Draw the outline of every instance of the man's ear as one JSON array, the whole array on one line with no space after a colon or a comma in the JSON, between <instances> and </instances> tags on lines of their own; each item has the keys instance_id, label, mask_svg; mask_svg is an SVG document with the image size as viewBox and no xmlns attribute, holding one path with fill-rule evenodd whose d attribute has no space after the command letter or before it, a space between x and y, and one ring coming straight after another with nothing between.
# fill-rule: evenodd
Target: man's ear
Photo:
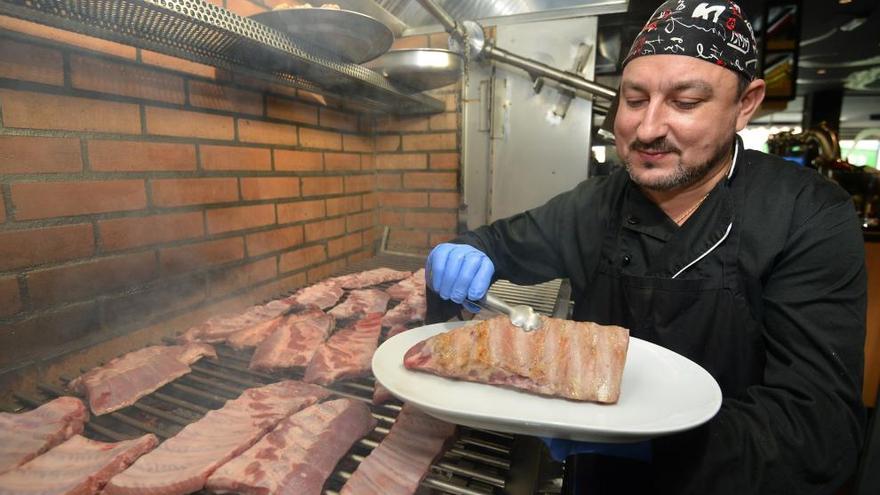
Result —
<instances>
[{"instance_id":1,"label":"man's ear","mask_svg":"<svg viewBox=\"0 0 880 495\"><path fill-rule=\"evenodd\" d=\"M736 130L740 131L747 125L751 118L758 109L765 97L766 85L764 79L756 79L750 83L739 100L739 110L736 122Z\"/></svg>"}]
</instances>

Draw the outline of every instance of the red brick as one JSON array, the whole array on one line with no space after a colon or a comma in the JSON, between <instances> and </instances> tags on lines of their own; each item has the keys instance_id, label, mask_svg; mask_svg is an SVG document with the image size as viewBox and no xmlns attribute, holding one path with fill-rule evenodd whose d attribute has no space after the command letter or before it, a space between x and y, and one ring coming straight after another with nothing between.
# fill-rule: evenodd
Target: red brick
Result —
<instances>
[{"instance_id":1,"label":"red brick","mask_svg":"<svg viewBox=\"0 0 880 495\"><path fill-rule=\"evenodd\" d=\"M212 79L216 76L217 69L211 66L202 64L147 50L141 48L141 62L145 64L166 68L174 71L186 73Z\"/></svg>"},{"instance_id":2,"label":"red brick","mask_svg":"<svg viewBox=\"0 0 880 495\"><path fill-rule=\"evenodd\" d=\"M209 234L214 234L259 227L275 223L275 209L273 204L265 204L259 205L213 209L207 210L206 214L207 228Z\"/></svg>"},{"instance_id":3,"label":"red brick","mask_svg":"<svg viewBox=\"0 0 880 495\"><path fill-rule=\"evenodd\" d=\"M60 51L29 44L25 44L2 38L0 42L0 77L18 80L27 81L59 86L64 85L63 60Z\"/></svg>"},{"instance_id":4,"label":"red brick","mask_svg":"<svg viewBox=\"0 0 880 495\"><path fill-rule=\"evenodd\" d=\"M34 137L22 136L0 136L0 174L29 173L79 172L83 169L79 140L71 138Z\"/></svg>"},{"instance_id":5,"label":"red brick","mask_svg":"<svg viewBox=\"0 0 880 495\"><path fill-rule=\"evenodd\" d=\"M449 33L435 33L429 35L429 43L431 48L448 49L449 47Z\"/></svg>"},{"instance_id":6,"label":"red brick","mask_svg":"<svg viewBox=\"0 0 880 495\"><path fill-rule=\"evenodd\" d=\"M90 169L98 171L140 172L145 171L183 171L196 169L196 157L194 145L188 144L106 140L88 141L88 150Z\"/></svg>"},{"instance_id":7,"label":"red brick","mask_svg":"<svg viewBox=\"0 0 880 495\"><path fill-rule=\"evenodd\" d=\"M393 50L399 49L422 48L426 48L430 47L429 39L427 35L417 35L415 36L409 36L395 39L391 48Z\"/></svg>"},{"instance_id":8,"label":"red brick","mask_svg":"<svg viewBox=\"0 0 880 495\"><path fill-rule=\"evenodd\" d=\"M328 257L333 258L337 257L345 253L349 253L358 249L363 246L362 236L361 233L353 233L345 236L341 238L328 241L327 246Z\"/></svg>"},{"instance_id":9,"label":"red brick","mask_svg":"<svg viewBox=\"0 0 880 495\"><path fill-rule=\"evenodd\" d=\"M456 112L458 109L458 99L456 93L451 92L446 94L440 95L434 95L444 102L444 107L445 111L450 112Z\"/></svg>"},{"instance_id":10,"label":"red brick","mask_svg":"<svg viewBox=\"0 0 880 495\"><path fill-rule=\"evenodd\" d=\"M382 234L384 231L384 226L377 225L372 228L367 230L363 232L364 242L365 245L373 245L377 240L381 238Z\"/></svg>"},{"instance_id":11,"label":"red brick","mask_svg":"<svg viewBox=\"0 0 880 495\"><path fill-rule=\"evenodd\" d=\"M326 260L327 256L323 245L317 245L285 253L280 256L279 267L279 271L282 273L301 269L307 266L313 265L322 261Z\"/></svg>"},{"instance_id":12,"label":"red brick","mask_svg":"<svg viewBox=\"0 0 880 495\"><path fill-rule=\"evenodd\" d=\"M374 142L373 138L364 136L354 135L343 135L343 147L345 151L360 152L374 152Z\"/></svg>"},{"instance_id":13,"label":"red brick","mask_svg":"<svg viewBox=\"0 0 880 495\"><path fill-rule=\"evenodd\" d=\"M332 171L359 170L361 169L361 155L354 153L324 153L324 165L327 170Z\"/></svg>"},{"instance_id":14,"label":"red brick","mask_svg":"<svg viewBox=\"0 0 880 495\"><path fill-rule=\"evenodd\" d=\"M7 368L18 366L26 362L56 356L65 351L65 344L97 333L100 329L98 304L91 302L66 306L55 311L39 313L22 321L4 324L0 337L0 349L16 351L14 352L0 352L0 367Z\"/></svg>"},{"instance_id":15,"label":"red brick","mask_svg":"<svg viewBox=\"0 0 880 495\"><path fill-rule=\"evenodd\" d=\"M429 172L410 172L404 174L404 188L413 189L453 190L457 189L457 174L453 173Z\"/></svg>"},{"instance_id":16,"label":"red brick","mask_svg":"<svg viewBox=\"0 0 880 495\"><path fill-rule=\"evenodd\" d=\"M237 147L229 146L200 145L200 155L202 167L207 170L271 170L271 154L269 149L263 148Z\"/></svg>"},{"instance_id":17,"label":"red brick","mask_svg":"<svg viewBox=\"0 0 880 495\"><path fill-rule=\"evenodd\" d=\"M429 246L434 246L441 243L447 242L457 237L457 234L450 232L446 233L442 233L432 232L429 237Z\"/></svg>"},{"instance_id":18,"label":"red brick","mask_svg":"<svg viewBox=\"0 0 880 495\"><path fill-rule=\"evenodd\" d=\"M380 216L380 222L382 225L396 227L402 227L404 224L404 215L402 212L398 212L386 210L382 210Z\"/></svg>"},{"instance_id":19,"label":"red brick","mask_svg":"<svg viewBox=\"0 0 880 495\"><path fill-rule=\"evenodd\" d=\"M203 204L209 204L235 201L239 200L237 181L233 178L194 178L190 179L160 179L151 181L152 205L159 207L170 207Z\"/></svg>"},{"instance_id":20,"label":"red brick","mask_svg":"<svg viewBox=\"0 0 880 495\"><path fill-rule=\"evenodd\" d=\"M199 270L235 261L244 258L244 245L242 237L235 237L204 242L177 247L160 249L160 268L163 276L174 275L181 273Z\"/></svg>"},{"instance_id":21,"label":"red brick","mask_svg":"<svg viewBox=\"0 0 880 495\"><path fill-rule=\"evenodd\" d=\"M456 149L456 135L453 133L435 133L431 134L425 134L403 135L403 150L408 151L437 150L452 150Z\"/></svg>"},{"instance_id":22,"label":"red brick","mask_svg":"<svg viewBox=\"0 0 880 495\"><path fill-rule=\"evenodd\" d=\"M211 275L208 284L208 296L214 298L222 296L246 287L252 286L273 278L277 275L277 265L275 257L268 258L240 266L233 267Z\"/></svg>"},{"instance_id":23,"label":"red brick","mask_svg":"<svg viewBox=\"0 0 880 495\"><path fill-rule=\"evenodd\" d=\"M260 200L284 198L296 198L300 195L298 178L266 177L258 178L240 178L242 195L244 200Z\"/></svg>"},{"instance_id":24,"label":"red brick","mask_svg":"<svg viewBox=\"0 0 880 495\"><path fill-rule=\"evenodd\" d=\"M319 122L320 126L349 131L357 131L359 126L359 121L358 116L321 107L319 115Z\"/></svg>"},{"instance_id":25,"label":"red brick","mask_svg":"<svg viewBox=\"0 0 880 495\"><path fill-rule=\"evenodd\" d=\"M114 257L107 257L73 265L67 265L34 272L26 277L31 304L38 307L44 307L64 302L80 300L115 291L131 286L137 286L156 278L158 272L155 253L153 251Z\"/></svg>"},{"instance_id":26,"label":"red brick","mask_svg":"<svg viewBox=\"0 0 880 495\"><path fill-rule=\"evenodd\" d=\"M0 278L0 317L10 316L19 312L22 308L20 293L18 282L16 277L4 277Z\"/></svg>"},{"instance_id":27,"label":"red brick","mask_svg":"<svg viewBox=\"0 0 880 495\"><path fill-rule=\"evenodd\" d=\"M312 219L325 217L325 205L323 200L316 200L314 201L304 201L289 203L277 204L278 223L283 224L299 222Z\"/></svg>"},{"instance_id":28,"label":"red brick","mask_svg":"<svg viewBox=\"0 0 880 495\"><path fill-rule=\"evenodd\" d=\"M430 169L459 169L459 153L430 153Z\"/></svg>"},{"instance_id":29,"label":"red brick","mask_svg":"<svg viewBox=\"0 0 880 495\"><path fill-rule=\"evenodd\" d=\"M373 212L362 212L364 213L353 214L346 217L346 230L349 232L359 231L370 227L375 224L375 216Z\"/></svg>"},{"instance_id":30,"label":"red brick","mask_svg":"<svg viewBox=\"0 0 880 495\"><path fill-rule=\"evenodd\" d=\"M318 125L318 108L291 100L272 96L267 96L267 114L269 117L314 125Z\"/></svg>"},{"instance_id":31,"label":"red brick","mask_svg":"<svg viewBox=\"0 0 880 495\"><path fill-rule=\"evenodd\" d=\"M9 90L0 90L0 102L2 102L4 126L9 127L44 129L131 134L140 134L141 130L138 105L134 104L113 102L93 99Z\"/></svg>"},{"instance_id":32,"label":"red brick","mask_svg":"<svg viewBox=\"0 0 880 495\"><path fill-rule=\"evenodd\" d=\"M71 225L41 227L33 230L8 230L0 233L0 271L4 271L36 266L46 263L59 262L92 256L95 252L93 228L91 224L77 224Z\"/></svg>"},{"instance_id":33,"label":"red brick","mask_svg":"<svg viewBox=\"0 0 880 495\"><path fill-rule=\"evenodd\" d=\"M343 192L343 177L302 177L302 194L304 197L313 196L339 194Z\"/></svg>"},{"instance_id":34,"label":"red brick","mask_svg":"<svg viewBox=\"0 0 880 495\"><path fill-rule=\"evenodd\" d=\"M361 170L375 170L375 154L361 154Z\"/></svg>"},{"instance_id":35,"label":"red brick","mask_svg":"<svg viewBox=\"0 0 880 495\"><path fill-rule=\"evenodd\" d=\"M258 5L247 0L226 0L226 8L232 12L241 16L245 17L268 10L265 7Z\"/></svg>"},{"instance_id":36,"label":"red brick","mask_svg":"<svg viewBox=\"0 0 880 495\"><path fill-rule=\"evenodd\" d=\"M342 150L342 137L340 133L306 128L300 128L300 141L302 146L308 148L317 148L335 150Z\"/></svg>"},{"instance_id":37,"label":"red brick","mask_svg":"<svg viewBox=\"0 0 880 495\"><path fill-rule=\"evenodd\" d=\"M71 81L74 88L125 96L142 99L160 101L182 105L185 101L184 83L181 77L140 67L126 63L122 63L80 55L73 53L70 58Z\"/></svg>"},{"instance_id":38,"label":"red brick","mask_svg":"<svg viewBox=\"0 0 880 495\"><path fill-rule=\"evenodd\" d=\"M374 129L381 132L385 131L414 132L427 131L429 127L429 118L421 116L415 117L406 117L384 116L377 119Z\"/></svg>"},{"instance_id":39,"label":"red brick","mask_svg":"<svg viewBox=\"0 0 880 495\"><path fill-rule=\"evenodd\" d=\"M377 154L376 165L379 170L397 169L427 169L427 155L423 154Z\"/></svg>"},{"instance_id":40,"label":"red brick","mask_svg":"<svg viewBox=\"0 0 880 495\"><path fill-rule=\"evenodd\" d=\"M167 135L172 136L232 140L234 136L234 125L232 117L197 112L147 106L145 109L147 133L157 135Z\"/></svg>"},{"instance_id":41,"label":"red brick","mask_svg":"<svg viewBox=\"0 0 880 495\"><path fill-rule=\"evenodd\" d=\"M245 119L238 119L239 139L244 142L249 142L278 145L285 145L294 146L298 144L298 140L296 132L296 126Z\"/></svg>"},{"instance_id":42,"label":"red brick","mask_svg":"<svg viewBox=\"0 0 880 495\"><path fill-rule=\"evenodd\" d=\"M346 176L345 179L345 193L351 193L372 191L376 189L376 176L371 174L372 175Z\"/></svg>"},{"instance_id":43,"label":"red brick","mask_svg":"<svg viewBox=\"0 0 880 495\"><path fill-rule=\"evenodd\" d=\"M287 227L246 235L246 239L247 250L249 256L259 256L271 252L285 250L303 243L304 237L303 227L300 225Z\"/></svg>"},{"instance_id":44,"label":"red brick","mask_svg":"<svg viewBox=\"0 0 880 495\"><path fill-rule=\"evenodd\" d=\"M345 221L342 217L337 219L327 220L305 224L305 241L310 242L338 236L345 233Z\"/></svg>"},{"instance_id":45,"label":"red brick","mask_svg":"<svg viewBox=\"0 0 880 495\"><path fill-rule=\"evenodd\" d=\"M431 130L454 130L458 128L458 114L453 112L445 113L434 115L430 117L430 126Z\"/></svg>"},{"instance_id":46,"label":"red brick","mask_svg":"<svg viewBox=\"0 0 880 495\"><path fill-rule=\"evenodd\" d=\"M398 173L396 174L390 174L384 173L378 175L378 186L380 190L391 190L400 189L402 186L402 175Z\"/></svg>"},{"instance_id":47,"label":"red brick","mask_svg":"<svg viewBox=\"0 0 880 495\"><path fill-rule=\"evenodd\" d=\"M430 193L430 207L435 208L459 208L459 197L458 193Z\"/></svg>"},{"instance_id":48,"label":"red brick","mask_svg":"<svg viewBox=\"0 0 880 495\"><path fill-rule=\"evenodd\" d=\"M34 219L142 209L146 207L146 196L143 180L108 180L104 181L18 183L12 184L12 201L15 206L16 220L30 220Z\"/></svg>"},{"instance_id":49,"label":"red brick","mask_svg":"<svg viewBox=\"0 0 880 495\"><path fill-rule=\"evenodd\" d=\"M454 213L428 212L414 212L408 211L404 213L404 223L406 227L413 228L442 229L454 229L457 221L457 215Z\"/></svg>"},{"instance_id":50,"label":"red brick","mask_svg":"<svg viewBox=\"0 0 880 495\"><path fill-rule=\"evenodd\" d=\"M364 210L369 210L375 208L377 203L377 194L373 193L363 194L362 206Z\"/></svg>"},{"instance_id":51,"label":"red brick","mask_svg":"<svg viewBox=\"0 0 880 495\"><path fill-rule=\"evenodd\" d=\"M348 256L347 261L350 264L360 262L373 257L373 253L371 251L369 245L366 250L362 250Z\"/></svg>"},{"instance_id":52,"label":"red brick","mask_svg":"<svg viewBox=\"0 0 880 495\"><path fill-rule=\"evenodd\" d=\"M201 81L189 81L189 103L194 106L242 114L263 115L262 95L258 93Z\"/></svg>"},{"instance_id":53,"label":"red brick","mask_svg":"<svg viewBox=\"0 0 880 495\"><path fill-rule=\"evenodd\" d=\"M400 151L400 146L401 140L400 136L394 135L388 136L378 136L374 139L375 149L376 152L381 152Z\"/></svg>"},{"instance_id":54,"label":"red brick","mask_svg":"<svg viewBox=\"0 0 880 495\"><path fill-rule=\"evenodd\" d=\"M3 196L4 195L0 194L0 223L5 223L7 218L6 214L5 205L5 201L3 200Z\"/></svg>"},{"instance_id":55,"label":"red brick","mask_svg":"<svg viewBox=\"0 0 880 495\"><path fill-rule=\"evenodd\" d=\"M335 261L323 264L311 269L307 273L307 278L310 284L312 284L324 279L333 274L337 273L346 267L346 264L344 260L337 260Z\"/></svg>"},{"instance_id":56,"label":"red brick","mask_svg":"<svg viewBox=\"0 0 880 495\"><path fill-rule=\"evenodd\" d=\"M354 196L347 196L335 198L330 198L326 200L326 212L327 216L336 216L342 214L357 212L361 210L361 196L358 195Z\"/></svg>"},{"instance_id":57,"label":"red brick","mask_svg":"<svg viewBox=\"0 0 880 495\"><path fill-rule=\"evenodd\" d=\"M322 152L315 152L282 150L274 149L275 165L275 170L306 171L319 171L323 170Z\"/></svg>"},{"instance_id":58,"label":"red brick","mask_svg":"<svg viewBox=\"0 0 880 495\"><path fill-rule=\"evenodd\" d=\"M331 104L333 106L337 106L335 100L331 97L305 90L301 89L297 89L297 95L301 100L305 102L318 104L322 106L327 106Z\"/></svg>"},{"instance_id":59,"label":"red brick","mask_svg":"<svg viewBox=\"0 0 880 495\"><path fill-rule=\"evenodd\" d=\"M389 234L389 238L388 240L389 246L396 247L400 246L405 247L427 247L428 243L428 235L426 231L398 229L392 229Z\"/></svg>"},{"instance_id":60,"label":"red brick","mask_svg":"<svg viewBox=\"0 0 880 495\"><path fill-rule=\"evenodd\" d=\"M379 196L380 200L380 204L384 207L411 208L419 208L428 206L428 195L423 192L382 192Z\"/></svg>"},{"instance_id":61,"label":"red brick","mask_svg":"<svg viewBox=\"0 0 880 495\"><path fill-rule=\"evenodd\" d=\"M175 277L170 280L158 280L141 287L132 288L117 296L105 296L100 299L101 316L103 327L112 329L136 326L140 329L147 324L167 318L170 313L184 309L189 310L206 299L206 282L203 276L187 276L185 277Z\"/></svg>"},{"instance_id":62,"label":"red brick","mask_svg":"<svg viewBox=\"0 0 880 495\"><path fill-rule=\"evenodd\" d=\"M70 31L48 27L47 25L18 19L6 16L0 16L0 27L11 30L50 40L57 43L62 43L76 47L80 49L96 51L134 60L137 54L135 47L78 34Z\"/></svg>"},{"instance_id":63,"label":"red brick","mask_svg":"<svg viewBox=\"0 0 880 495\"><path fill-rule=\"evenodd\" d=\"M203 216L201 212L187 212L162 215L154 215L143 217L132 217L104 220L98 222L103 248L112 251L199 237L204 236Z\"/></svg>"}]
</instances>

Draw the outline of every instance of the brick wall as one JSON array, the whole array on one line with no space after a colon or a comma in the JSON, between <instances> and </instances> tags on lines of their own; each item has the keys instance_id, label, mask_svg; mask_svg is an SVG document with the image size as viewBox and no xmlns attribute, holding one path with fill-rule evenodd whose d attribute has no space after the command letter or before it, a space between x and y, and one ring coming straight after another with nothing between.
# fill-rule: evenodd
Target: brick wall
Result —
<instances>
[{"instance_id":1,"label":"brick wall","mask_svg":"<svg viewBox=\"0 0 880 495\"><path fill-rule=\"evenodd\" d=\"M96 342L181 315L215 313L248 294L269 295L310 283L374 253L384 224L391 227L390 248L419 252L453 235L456 229L458 196L457 86L434 92L446 102L446 114L412 119L378 118L348 112L330 98L261 82L231 82L214 68L103 40L0 16L0 367L0 371L62 352L71 343ZM266 9L262 1L220 0L212 2L244 15ZM402 40L402 44L445 45L442 35Z\"/></svg>"},{"instance_id":2,"label":"brick wall","mask_svg":"<svg viewBox=\"0 0 880 495\"><path fill-rule=\"evenodd\" d=\"M389 227L388 248L399 251L426 254L432 246L454 237L458 226L460 151L460 83L427 93L445 102L445 112L430 116L401 118L390 116L376 118L373 124L375 132L375 162L378 178L378 191L381 224ZM448 35L443 33L408 37L396 40L393 48L415 48L419 47L448 48Z\"/></svg>"}]
</instances>

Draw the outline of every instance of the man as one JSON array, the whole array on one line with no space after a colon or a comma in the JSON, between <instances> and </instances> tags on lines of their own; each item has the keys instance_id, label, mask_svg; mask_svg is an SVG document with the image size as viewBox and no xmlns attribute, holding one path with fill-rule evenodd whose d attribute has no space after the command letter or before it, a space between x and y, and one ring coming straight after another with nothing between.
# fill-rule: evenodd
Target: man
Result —
<instances>
[{"instance_id":1,"label":"man","mask_svg":"<svg viewBox=\"0 0 880 495\"><path fill-rule=\"evenodd\" d=\"M850 196L814 171L744 147L735 132L742 130L764 99L765 82L756 78L755 39L748 21L733 2L677 0L661 4L635 41L624 63L614 129L618 152L625 166L606 177L590 179L538 208L463 234L454 243L438 245L428 257L429 284L441 297L460 304L483 297L492 279L504 278L523 285L566 276L573 283L574 319L628 327L632 336L658 343L699 363L719 382L724 396L720 412L706 424L690 431L653 440L645 469L623 470L618 484L637 477L646 493L720 493L831 494L855 471L865 420L861 397L866 286L863 239ZM602 453L602 446L593 444L574 448Z\"/></svg>"}]
</instances>

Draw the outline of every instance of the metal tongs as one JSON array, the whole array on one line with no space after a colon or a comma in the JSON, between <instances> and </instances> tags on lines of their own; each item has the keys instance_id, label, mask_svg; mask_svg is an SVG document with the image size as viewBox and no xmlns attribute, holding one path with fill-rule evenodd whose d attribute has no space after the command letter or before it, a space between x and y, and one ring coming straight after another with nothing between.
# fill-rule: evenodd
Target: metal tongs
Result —
<instances>
[{"instance_id":1,"label":"metal tongs","mask_svg":"<svg viewBox=\"0 0 880 495\"><path fill-rule=\"evenodd\" d=\"M525 305L515 305L511 306L504 301L492 295L487 293L483 299L471 302L483 308L508 315L512 324L517 327L521 328L527 332L540 329L542 324L542 320L541 315L535 312L532 307Z\"/></svg>"}]
</instances>

